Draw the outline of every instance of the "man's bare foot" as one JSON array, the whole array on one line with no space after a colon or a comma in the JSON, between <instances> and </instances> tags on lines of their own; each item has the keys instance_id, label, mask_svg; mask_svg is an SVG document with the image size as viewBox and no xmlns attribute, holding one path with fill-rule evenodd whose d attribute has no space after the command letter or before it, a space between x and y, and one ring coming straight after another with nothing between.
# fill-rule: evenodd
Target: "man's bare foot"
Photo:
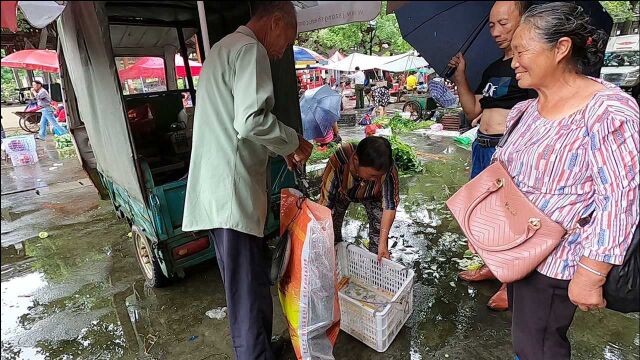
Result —
<instances>
[{"instance_id":1,"label":"man's bare foot","mask_svg":"<svg viewBox=\"0 0 640 360\"><path fill-rule=\"evenodd\" d=\"M461 280L472 282L476 282L486 280L495 279L495 277L486 265L483 265L482 267L476 270L469 270L458 273Z\"/></svg>"},{"instance_id":2,"label":"man's bare foot","mask_svg":"<svg viewBox=\"0 0 640 360\"><path fill-rule=\"evenodd\" d=\"M499 289L497 293L492 296L487 305L491 309L497 311L504 311L508 310L508 303L507 288L506 284L502 284L501 288Z\"/></svg>"}]
</instances>

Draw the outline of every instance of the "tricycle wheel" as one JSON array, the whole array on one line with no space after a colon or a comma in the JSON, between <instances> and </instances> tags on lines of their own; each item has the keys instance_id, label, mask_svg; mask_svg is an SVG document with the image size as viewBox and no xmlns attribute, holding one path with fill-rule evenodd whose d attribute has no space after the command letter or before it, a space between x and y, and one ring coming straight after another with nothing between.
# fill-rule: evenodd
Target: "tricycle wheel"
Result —
<instances>
[{"instance_id":1,"label":"tricycle wheel","mask_svg":"<svg viewBox=\"0 0 640 360\"><path fill-rule=\"evenodd\" d=\"M40 122L37 115L33 114L34 115L24 116L26 117L21 117L19 121L19 126L25 131L29 133L38 133L40 129Z\"/></svg>"},{"instance_id":2,"label":"tricycle wheel","mask_svg":"<svg viewBox=\"0 0 640 360\"><path fill-rule=\"evenodd\" d=\"M422 118L422 108L420 104L416 101L414 100L410 100L405 103L403 107L403 112L409 112L410 114L410 119L416 121Z\"/></svg>"},{"instance_id":3,"label":"tricycle wheel","mask_svg":"<svg viewBox=\"0 0 640 360\"><path fill-rule=\"evenodd\" d=\"M163 273L157 258L153 250L151 243L143 232L139 227L134 225L132 228L132 235L136 251L136 255L137 259L146 281L146 286L157 288L167 285L168 281L167 277Z\"/></svg>"}]
</instances>

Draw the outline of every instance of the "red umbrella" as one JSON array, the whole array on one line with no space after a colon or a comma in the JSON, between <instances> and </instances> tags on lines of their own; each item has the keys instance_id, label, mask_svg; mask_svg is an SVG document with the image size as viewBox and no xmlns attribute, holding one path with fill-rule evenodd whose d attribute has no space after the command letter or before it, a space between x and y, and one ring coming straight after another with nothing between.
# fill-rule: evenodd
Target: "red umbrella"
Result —
<instances>
[{"instance_id":1,"label":"red umbrella","mask_svg":"<svg viewBox=\"0 0 640 360\"><path fill-rule=\"evenodd\" d=\"M58 73L59 71L58 59L56 51L50 50L29 49L15 52L1 59L1 66L6 67L30 70L39 70L47 72Z\"/></svg>"},{"instance_id":2,"label":"red umbrella","mask_svg":"<svg viewBox=\"0 0 640 360\"><path fill-rule=\"evenodd\" d=\"M157 57L143 57L131 66L125 69L119 71L120 80L137 79L141 77L148 78L160 78L164 79L165 75L165 70L164 59ZM186 77L186 70L182 56L176 55L175 59L176 75L181 78ZM190 60L189 63L192 76L199 76L202 66L202 64Z\"/></svg>"},{"instance_id":3,"label":"red umbrella","mask_svg":"<svg viewBox=\"0 0 640 360\"><path fill-rule=\"evenodd\" d=\"M182 78L186 77L186 68L183 60L181 56L176 55L175 61L176 71L177 76ZM195 61L189 60L189 65L191 72L192 77L199 76L203 65Z\"/></svg>"}]
</instances>

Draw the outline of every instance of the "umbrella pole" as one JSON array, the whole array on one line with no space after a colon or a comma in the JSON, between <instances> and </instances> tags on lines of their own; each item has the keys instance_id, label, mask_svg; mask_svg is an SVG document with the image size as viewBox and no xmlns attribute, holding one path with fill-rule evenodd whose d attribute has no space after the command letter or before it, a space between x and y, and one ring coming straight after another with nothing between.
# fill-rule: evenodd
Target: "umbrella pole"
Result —
<instances>
[{"instance_id":1,"label":"umbrella pole","mask_svg":"<svg viewBox=\"0 0 640 360\"><path fill-rule=\"evenodd\" d=\"M142 89L143 93L146 93L146 91L144 83L143 77L140 77L140 80L142 85Z\"/></svg>"},{"instance_id":2,"label":"umbrella pole","mask_svg":"<svg viewBox=\"0 0 640 360\"><path fill-rule=\"evenodd\" d=\"M204 5L204 1L197 1L197 5L200 24L204 49L205 59L210 49L210 44L208 31L208 27L206 18L206 14Z\"/></svg>"}]
</instances>

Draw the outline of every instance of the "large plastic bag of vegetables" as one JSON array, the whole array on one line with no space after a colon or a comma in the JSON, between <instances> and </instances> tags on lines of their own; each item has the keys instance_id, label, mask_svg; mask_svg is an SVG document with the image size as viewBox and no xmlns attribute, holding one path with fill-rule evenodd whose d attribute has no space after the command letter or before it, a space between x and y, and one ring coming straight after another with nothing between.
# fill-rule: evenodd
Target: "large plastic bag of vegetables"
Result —
<instances>
[{"instance_id":1,"label":"large plastic bag of vegetables","mask_svg":"<svg viewBox=\"0 0 640 360\"><path fill-rule=\"evenodd\" d=\"M279 298L287 321L292 343L298 359L333 359L333 348L339 332L340 313L336 277L336 268L332 219L330 210L303 197L301 193L294 189L283 189L281 194L280 232L282 237L288 237L291 243L290 255L287 267L279 283Z\"/></svg>"}]
</instances>

